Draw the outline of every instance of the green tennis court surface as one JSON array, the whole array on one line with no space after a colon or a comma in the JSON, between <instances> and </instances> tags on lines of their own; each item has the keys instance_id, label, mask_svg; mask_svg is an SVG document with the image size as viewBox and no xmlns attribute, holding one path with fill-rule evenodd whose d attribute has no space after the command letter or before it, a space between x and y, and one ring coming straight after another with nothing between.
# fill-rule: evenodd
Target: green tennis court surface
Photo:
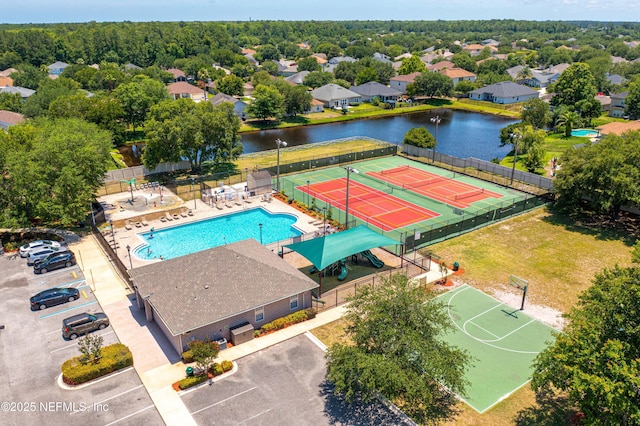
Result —
<instances>
[{"instance_id":1,"label":"green tennis court surface","mask_svg":"<svg viewBox=\"0 0 640 426\"><path fill-rule=\"evenodd\" d=\"M544 349L553 339L552 333L556 330L530 317L523 312L504 304L490 296L468 285L464 285L438 297L447 305L449 316L455 327L455 331L444 336L446 341L468 351L473 358L472 365L467 372L466 377L470 384L467 390L467 397L462 399L478 412L483 413L494 405L507 397L530 380L532 362L538 353Z\"/></svg>"}]
</instances>

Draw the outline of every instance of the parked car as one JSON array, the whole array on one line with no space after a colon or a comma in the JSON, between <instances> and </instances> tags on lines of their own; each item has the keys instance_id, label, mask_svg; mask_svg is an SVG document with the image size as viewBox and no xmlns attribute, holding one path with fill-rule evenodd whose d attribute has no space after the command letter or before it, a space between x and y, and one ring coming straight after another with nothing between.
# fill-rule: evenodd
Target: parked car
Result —
<instances>
[{"instance_id":1,"label":"parked car","mask_svg":"<svg viewBox=\"0 0 640 426\"><path fill-rule=\"evenodd\" d=\"M44 261L46 258L55 253L61 253L69 250L65 247L61 247L57 248L53 247L47 247L49 248L44 248L36 251L32 251L27 257L27 265L31 266L40 261Z\"/></svg>"},{"instance_id":2,"label":"parked car","mask_svg":"<svg viewBox=\"0 0 640 426\"><path fill-rule=\"evenodd\" d=\"M66 252L52 254L48 256L45 260L37 262L33 265L34 269L34 273L38 274L65 267L68 267L76 264L76 261L74 253L70 251L64 251Z\"/></svg>"},{"instance_id":3,"label":"parked car","mask_svg":"<svg viewBox=\"0 0 640 426\"><path fill-rule=\"evenodd\" d=\"M109 326L109 321L107 316L103 313L97 313L93 314L87 313L82 313L70 317L63 320L62 333L64 338L74 340L80 336L96 330L101 330Z\"/></svg>"},{"instance_id":4,"label":"parked car","mask_svg":"<svg viewBox=\"0 0 640 426\"><path fill-rule=\"evenodd\" d=\"M20 256L24 258L28 256L32 251L36 251L45 248L56 247L54 248L59 248L63 245L59 242L50 240L36 240L21 246L19 250Z\"/></svg>"},{"instance_id":5,"label":"parked car","mask_svg":"<svg viewBox=\"0 0 640 426\"><path fill-rule=\"evenodd\" d=\"M53 288L45 290L35 295L30 298L31 310L45 309L52 306L69 302L76 300L80 297L78 289L70 287L68 288Z\"/></svg>"}]
</instances>

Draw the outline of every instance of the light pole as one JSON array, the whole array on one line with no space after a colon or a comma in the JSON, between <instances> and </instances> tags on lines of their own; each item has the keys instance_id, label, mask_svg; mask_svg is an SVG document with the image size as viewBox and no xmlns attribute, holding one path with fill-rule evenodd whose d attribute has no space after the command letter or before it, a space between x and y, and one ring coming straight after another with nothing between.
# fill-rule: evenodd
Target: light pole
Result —
<instances>
[{"instance_id":1,"label":"light pole","mask_svg":"<svg viewBox=\"0 0 640 426\"><path fill-rule=\"evenodd\" d=\"M191 190L193 194L194 207L194 211L197 207L196 202L196 195L193 188L194 186L194 178L191 178Z\"/></svg>"},{"instance_id":2,"label":"light pole","mask_svg":"<svg viewBox=\"0 0 640 426\"><path fill-rule=\"evenodd\" d=\"M433 149L432 163L436 162L435 161L435 153L437 144L438 134L438 126L441 121L441 119L437 114L435 117L431 117L430 120L433 124L434 122L436 126L435 137L435 141Z\"/></svg>"},{"instance_id":3,"label":"light pole","mask_svg":"<svg viewBox=\"0 0 640 426\"><path fill-rule=\"evenodd\" d=\"M127 244L126 249L127 250L130 263L130 269L132 269L132 263L131 254L130 250L131 248L129 244Z\"/></svg>"},{"instance_id":4,"label":"light pole","mask_svg":"<svg viewBox=\"0 0 640 426\"><path fill-rule=\"evenodd\" d=\"M348 220L349 212L349 193L350 175L352 172L358 174L358 170L349 166L344 167L344 168L347 172L346 190L345 211L346 215L345 222L345 230L349 229L349 218Z\"/></svg>"},{"instance_id":5,"label":"light pole","mask_svg":"<svg viewBox=\"0 0 640 426\"><path fill-rule=\"evenodd\" d=\"M285 147L287 146L287 142L283 141L278 138L277 140L276 138L277 150L277 178L276 191L279 195L280 191L280 149L281 147Z\"/></svg>"},{"instance_id":6,"label":"light pole","mask_svg":"<svg viewBox=\"0 0 640 426\"><path fill-rule=\"evenodd\" d=\"M510 186L513 185L514 175L517 161L519 142L522 138L522 136L519 132L515 132L515 133L510 134L511 140L515 140L514 157L511 175L510 180Z\"/></svg>"},{"instance_id":7,"label":"light pole","mask_svg":"<svg viewBox=\"0 0 640 426\"><path fill-rule=\"evenodd\" d=\"M263 243L262 231L263 225L262 223L259 223L260 240L260 242L261 246Z\"/></svg>"}]
</instances>

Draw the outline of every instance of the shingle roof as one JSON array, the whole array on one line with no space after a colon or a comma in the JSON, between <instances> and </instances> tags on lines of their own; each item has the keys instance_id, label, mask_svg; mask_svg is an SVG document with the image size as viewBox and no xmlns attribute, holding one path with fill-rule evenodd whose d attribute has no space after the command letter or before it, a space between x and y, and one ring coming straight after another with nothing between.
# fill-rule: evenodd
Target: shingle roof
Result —
<instances>
[{"instance_id":1,"label":"shingle roof","mask_svg":"<svg viewBox=\"0 0 640 426\"><path fill-rule=\"evenodd\" d=\"M15 125L25 121L25 117L21 114L9 111L4 110L0 110L0 127L5 129L12 125Z\"/></svg>"},{"instance_id":2,"label":"shingle roof","mask_svg":"<svg viewBox=\"0 0 640 426\"><path fill-rule=\"evenodd\" d=\"M173 78L184 77L186 76L184 72L182 70L175 68L171 68L166 70L170 73L175 77Z\"/></svg>"},{"instance_id":3,"label":"shingle roof","mask_svg":"<svg viewBox=\"0 0 640 426\"><path fill-rule=\"evenodd\" d=\"M390 81L398 81L410 83L413 83L416 77L422 74L419 72L415 72L410 74L404 75L398 75L391 78Z\"/></svg>"},{"instance_id":4,"label":"shingle roof","mask_svg":"<svg viewBox=\"0 0 640 426\"><path fill-rule=\"evenodd\" d=\"M58 69L65 68L69 66L69 64L60 61L56 61L48 66L49 70L54 69Z\"/></svg>"},{"instance_id":5,"label":"shingle roof","mask_svg":"<svg viewBox=\"0 0 640 426\"><path fill-rule=\"evenodd\" d=\"M303 70L284 79L287 81L296 84L302 84L307 75L311 72L307 70Z\"/></svg>"},{"instance_id":6,"label":"shingle roof","mask_svg":"<svg viewBox=\"0 0 640 426\"><path fill-rule=\"evenodd\" d=\"M351 86L350 90L363 96L375 96L379 95L386 96L400 96L403 94L401 92L384 85L375 81L371 81L357 86Z\"/></svg>"},{"instance_id":7,"label":"shingle roof","mask_svg":"<svg viewBox=\"0 0 640 426\"><path fill-rule=\"evenodd\" d=\"M317 288L318 284L291 265L253 239L246 240L133 269L130 271L133 281L141 296L148 300L154 310L154 314L159 316L172 334L176 335L208 325L294 295Z\"/></svg>"},{"instance_id":8,"label":"shingle roof","mask_svg":"<svg viewBox=\"0 0 640 426\"><path fill-rule=\"evenodd\" d=\"M324 101L329 101L341 99L359 98L360 94L356 93L341 86L336 84L327 84L327 85L320 87L316 89L311 92L312 97Z\"/></svg>"},{"instance_id":9,"label":"shingle roof","mask_svg":"<svg viewBox=\"0 0 640 426\"><path fill-rule=\"evenodd\" d=\"M173 95L176 94L188 93L189 94L202 94L203 90L186 82L180 81L181 82L176 82L168 85L167 88L168 92Z\"/></svg>"},{"instance_id":10,"label":"shingle roof","mask_svg":"<svg viewBox=\"0 0 640 426\"><path fill-rule=\"evenodd\" d=\"M629 131L635 131L640 130L640 120L635 121L625 122L613 122L597 127L601 134L605 135L610 134L620 135Z\"/></svg>"},{"instance_id":11,"label":"shingle roof","mask_svg":"<svg viewBox=\"0 0 640 426\"><path fill-rule=\"evenodd\" d=\"M528 87L511 82L505 81L471 91L470 94L478 94L489 93L498 98L507 98L537 94L538 92Z\"/></svg>"},{"instance_id":12,"label":"shingle roof","mask_svg":"<svg viewBox=\"0 0 640 426\"><path fill-rule=\"evenodd\" d=\"M23 98L29 97L30 96L36 93L36 91L31 89L26 88L17 86L3 86L5 87L0 87L0 93L18 94Z\"/></svg>"},{"instance_id":13,"label":"shingle roof","mask_svg":"<svg viewBox=\"0 0 640 426\"><path fill-rule=\"evenodd\" d=\"M8 68L0 72L0 76L3 77L10 77L11 74L15 72L18 72L18 70L14 68Z\"/></svg>"},{"instance_id":14,"label":"shingle roof","mask_svg":"<svg viewBox=\"0 0 640 426\"><path fill-rule=\"evenodd\" d=\"M477 75L473 73L461 68L446 68L441 70L440 69L439 73L448 77L452 79L459 78L467 78L474 77Z\"/></svg>"},{"instance_id":15,"label":"shingle roof","mask_svg":"<svg viewBox=\"0 0 640 426\"><path fill-rule=\"evenodd\" d=\"M455 64L449 61L441 61L434 64L426 66L431 71L438 71L447 68L454 68Z\"/></svg>"},{"instance_id":16,"label":"shingle roof","mask_svg":"<svg viewBox=\"0 0 640 426\"><path fill-rule=\"evenodd\" d=\"M208 100L215 106L221 103L227 102L235 105L237 102L241 102L239 99L229 95L219 92L221 93L218 93L213 97Z\"/></svg>"}]
</instances>

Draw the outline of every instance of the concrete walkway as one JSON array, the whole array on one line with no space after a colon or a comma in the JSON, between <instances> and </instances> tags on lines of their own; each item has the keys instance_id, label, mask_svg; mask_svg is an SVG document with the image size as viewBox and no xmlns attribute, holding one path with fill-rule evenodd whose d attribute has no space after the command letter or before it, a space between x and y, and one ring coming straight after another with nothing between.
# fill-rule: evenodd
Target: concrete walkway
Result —
<instances>
[{"instance_id":1,"label":"concrete walkway","mask_svg":"<svg viewBox=\"0 0 640 426\"><path fill-rule=\"evenodd\" d=\"M82 237L79 242L70 244L70 248L75 252L87 280L102 308L109 318L113 329L121 342L129 347L133 355L135 368L161 416L167 425L196 425L192 417L178 394L170 385L185 377L185 364L181 362L178 355L155 323L146 321L143 311L138 309L132 294L113 266L109 258L92 236ZM320 312L314 319L299 323L282 330L220 352L219 359L233 361L338 319L344 314L344 306Z\"/></svg>"}]
</instances>

